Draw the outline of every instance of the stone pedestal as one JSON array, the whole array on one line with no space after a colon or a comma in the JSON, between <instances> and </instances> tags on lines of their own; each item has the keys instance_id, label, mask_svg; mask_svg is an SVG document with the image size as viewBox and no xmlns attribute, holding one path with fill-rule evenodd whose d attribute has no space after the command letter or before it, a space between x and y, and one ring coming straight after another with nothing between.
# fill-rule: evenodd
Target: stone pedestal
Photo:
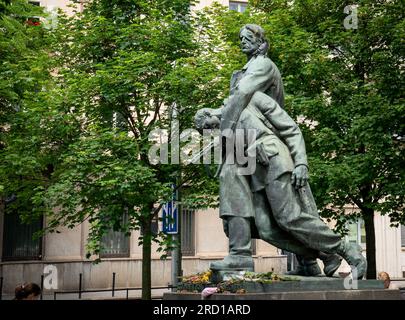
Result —
<instances>
[{"instance_id":1,"label":"stone pedestal","mask_svg":"<svg viewBox=\"0 0 405 320\"><path fill-rule=\"evenodd\" d=\"M396 289L394 290L384 289L377 289L373 290L343 290L321 291L280 292L233 294L224 294L218 293L213 295L206 299L207 301L226 300L401 300L400 290ZM163 297L164 300L201 300L201 293L165 293Z\"/></svg>"},{"instance_id":2,"label":"stone pedestal","mask_svg":"<svg viewBox=\"0 0 405 320\"><path fill-rule=\"evenodd\" d=\"M383 281L377 280L359 280L354 282L350 279L338 278L330 278L323 276L318 277L295 277L288 281L275 281L271 282L249 281L238 281L227 283L226 288L227 292L213 294L206 300L401 300L401 294L399 289L394 290L384 289L384 285ZM193 290L187 289L192 292L164 293L163 300L201 300L201 290L205 287L200 285ZM223 272L214 276L220 278L224 281L228 280L229 275ZM233 273L233 279L238 276Z\"/></svg>"}]
</instances>

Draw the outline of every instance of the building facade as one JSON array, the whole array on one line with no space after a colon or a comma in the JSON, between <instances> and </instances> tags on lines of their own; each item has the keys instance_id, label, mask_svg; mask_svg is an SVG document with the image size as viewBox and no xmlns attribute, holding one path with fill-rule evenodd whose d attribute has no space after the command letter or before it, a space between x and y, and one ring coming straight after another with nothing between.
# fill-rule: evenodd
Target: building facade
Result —
<instances>
[{"instance_id":1,"label":"building facade","mask_svg":"<svg viewBox=\"0 0 405 320\"><path fill-rule=\"evenodd\" d=\"M129 238L120 233L112 231L104 237L103 242L105 249L101 256L101 263L94 264L94 258L86 259L86 243L89 227L87 221L73 229L62 228L59 233L47 234L42 238L33 240L32 235L46 225L46 218L25 226L19 220L17 212L8 212L7 204L3 202L0 217L0 277L3 277L3 292L13 293L15 286L27 281L39 283L46 267L51 265L57 268L57 290L77 290L81 273L82 277L82 287L86 289L103 289L112 287L112 276L115 272L116 287L140 287L142 275L142 247L138 245L139 232L133 232ZM228 241L222 229L222 223L217 210L212 209L200 211L183 210L181 220L182 230L183 274L187 275L207 270L210 262L224 257L228 250ZM376 215L375 220L377 259L377 271L386 271L394 278L405 277L405 227L391 228L388 218ZM286 272L288 266L293 267L287 255L282 254L280 250L260 240L255 240L253 245L255 268L259 273L273 270L278 273ZM171 259L162 260L155 244L152 251L152 286L167 286L171 281ZM362 244L365 251L365 235L363 223L360 221L349 226L348 240ZM50 9L59 7L71 14L73 13L73 8L68 7L68 1L43 0L34 2ZM247 1L234 1L222 0L218 2L240 12L246 9ZM210 0L203 0L193 9L197 10L214 2ZM346 272L349 268L344 262L339 271ZM156 219L154 228L162 228ZM354 207L346 210L356 210ZM80 4L76 9L81 10Z\"/></svg>"}]
</instances>

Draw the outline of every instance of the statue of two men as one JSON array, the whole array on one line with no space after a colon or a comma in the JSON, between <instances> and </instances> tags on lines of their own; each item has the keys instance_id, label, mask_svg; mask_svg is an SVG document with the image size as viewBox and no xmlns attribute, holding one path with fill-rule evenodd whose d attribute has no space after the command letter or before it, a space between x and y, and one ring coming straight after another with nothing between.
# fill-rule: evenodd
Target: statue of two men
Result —
<instances>
[{"instance_id":1,"label":"statue of two men","mask_svg":"<svg viewBox=\"0 0 405 320\"><path fill-rule=\"evenodd\" d=\"M256 138L254 143L243 148L255 148L257 161L254 173L247 175L240 174L243 164L229 162L224 159L220 169L220 215L223 220L225 232L229 239L229 254L221 261L214 262L209 266L213 270L254 270L251 246L252 238L259 238L277 247L297 254L299 265L292 273L297 275L312 276L320 275L321 271L316 261L317 257L323 261L325 275L332 276L339 266L343 257L356 270L358 279L362 278L366 272L367 264L359 246L345 241L328 227L320 218L308 183L308 166L304 140L301 131L284 109L284 91L280 73L273 61L267 57L268 44L265 38L263 29L259 25L247 24L240 31L241 48L248 61L242 70L234 72L231 79L230 95L221 109L200 109L196 115L196 124L199 129L219 127L223 139L228 139L238 130L255 130Z\"/></svg>"}]
</instances>

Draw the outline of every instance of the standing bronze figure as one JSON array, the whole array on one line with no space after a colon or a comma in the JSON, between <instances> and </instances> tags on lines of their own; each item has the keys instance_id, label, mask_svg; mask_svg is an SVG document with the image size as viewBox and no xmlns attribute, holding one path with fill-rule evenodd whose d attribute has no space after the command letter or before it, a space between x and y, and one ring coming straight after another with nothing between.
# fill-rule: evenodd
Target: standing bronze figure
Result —
<instances>
[{"instance_id":1,"label":"standing bronze figure","mask_svg":"<svg viewBox=\"0 0 405 320\"><path fill-rule=\"evenodd\" d=\"M322 273L315 259L320 258L324 264L324 273L328 276L332 276L344 258L356 272L356 278L361 279L366 274L367 263L361 252L360 246L345 241L328 227L320 218L308 182L308 165L304 139L298 126L284 109L284 91L280 72L272 60L267 56L268 44L265 38L263 29L257 25L250 24L244 26L240 31L241 50L246 54L248 62L241 70L232 73L230 95L221 109L203 109L197 112L196 124L199 129L218 126L224 139L228 138L237 130L255 130L256 136L254 143L245 148L255 148L257 161L254 173L249 175L240 175L238 170L243 164L224 162L220 167L220 215L223 220L225 232L229 239L229 255L222 260L211 264L211 270L254 270L251 246L252 238L260 238L277 247L297 254L299 265L293 274L308 276L315 276Z\"/></svg>"}]
</instances>

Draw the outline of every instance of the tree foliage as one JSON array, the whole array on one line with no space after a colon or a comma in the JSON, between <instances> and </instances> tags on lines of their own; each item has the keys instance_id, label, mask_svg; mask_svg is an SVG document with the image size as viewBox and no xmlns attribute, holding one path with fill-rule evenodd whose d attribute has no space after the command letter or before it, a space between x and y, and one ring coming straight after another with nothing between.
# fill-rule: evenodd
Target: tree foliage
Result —
<instances>
[{"instance_id":1,"label":"tree foliage","mask_svg":"<svg viewBox=\"0 0 405 320\"><path fill-rule=\"evenodd\" d=\"M172 106L175 101L179 112L180 130L193 127L192 116L199 105L210 103L196 89L193 96L182 85L186 72L192 72L187 81L195 81L195 88L202 84L208 88L216 86L205 83L216 77L214 64L204 65L195 70L189 68L190 64L199 59L198 45L194 40L194 22L189 12L189 0L167 1L163 7L161 1L95 1L86 4L84 11L70 18L60 13L57 28L49 31L39 28L48 42L40 48L47 59L46 63L38 56L26 57L31 68L46 76L33 78L34 88L8 103L12 106L21 105L20 109L4 121L7 128L0 166L4 196L18 195L13 205L19 208L19 214L25 219L46 215L46 230L53 233L61 226L73 227L85 221L89 222L90 229L87 248L87 257L98 256L101 249L101 239L109 230L122 231L128 235L135 230L143 230L138 242L143 245L143 298L150 298L151 241L156 241L163 249L177 245L162 233L152 234L151 222L165 202L172 198L172 183L185 187L182 193L185 204L193 207L212 206L217 203L216 182L207 178L202 167L185 167L170 164L154 165L149 162L148 153L152 143L148 136L156 129L172 129ZM125 212L129 217L128 221L121 219ZM213 89L211 101L217 98Z\"/></svg>"},{"instance_id":2,"label":"tree foliage","mask_svg":"<svg viewBox=\"0 0 405 320\"><path fill-rule=\"evenodd\" d=\"M47 63L47 53L46 49L51 41L42 27L31 23L33 18L39 15L45 16L41 8L30 5L25 1L0 1L0 57L1 61L0 68L0 200L6 200L14 194L20 192L20 202L12 204L21 211L31 212L33 190L37 185L42 183L42 176L46 170L46 162L41 154L36 153L38 149L38 141L31 133L26 130L24 122L27 118L25 101L28 101L41 90L41 85L47 81L49 74L44 67ZM29 179L22 179L25 174ZM43 162L41 167L38 162ZM25 218L30 219L29 214ZM40 180L37 174L41 175ZM10 162L14 164L9 166Z\"/></svg>"}]
</instances>

